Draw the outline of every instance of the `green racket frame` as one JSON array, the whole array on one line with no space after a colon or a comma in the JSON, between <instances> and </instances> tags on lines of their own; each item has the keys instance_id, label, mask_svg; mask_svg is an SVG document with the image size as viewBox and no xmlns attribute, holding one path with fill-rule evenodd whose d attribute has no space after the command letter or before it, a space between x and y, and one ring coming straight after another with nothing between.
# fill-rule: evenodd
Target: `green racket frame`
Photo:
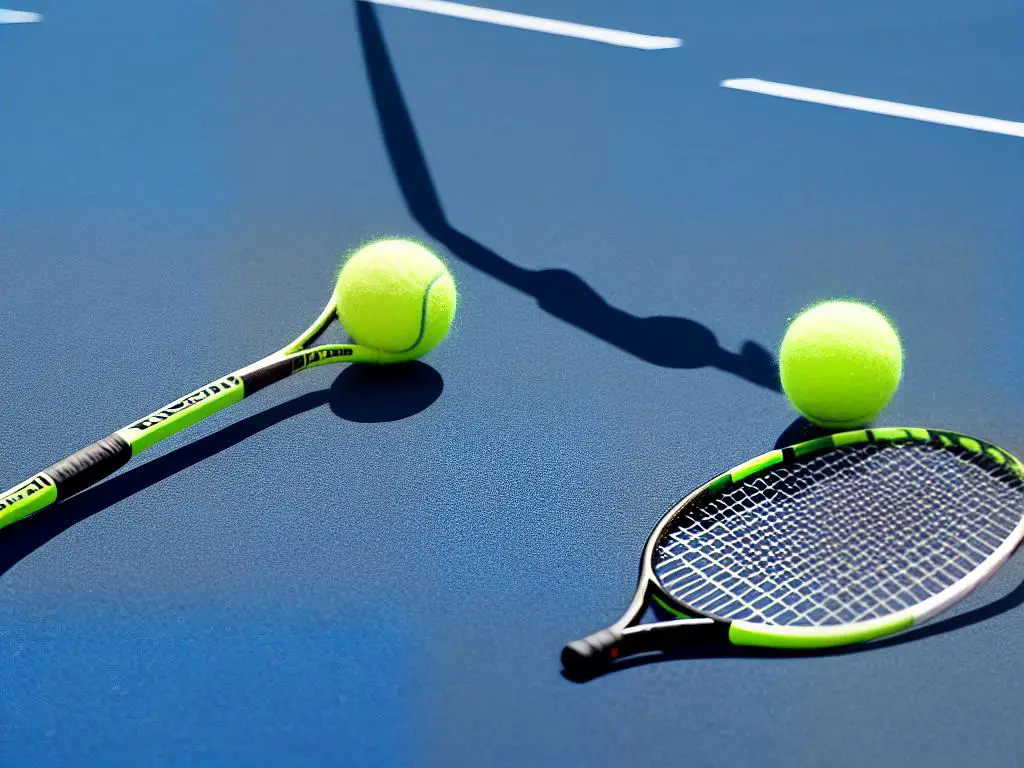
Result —
<instances>
[{"instance_id":1,"label":"green racket frame","mask_svg":"<svg viewBox=\"0 0 1024 768\"><path fill-rule=\"evenodd\" d=\"M331 363L395 363L412 359L408 354L385 352L357 344L330 344L311 347L337 316L333 297L312 325L287 346L259 361L213 381L59 461L20 484L0 495L0 529L75 494L109 476L149 447L274 383L301 371Z\"/></svg>"},{"instance_id":2,"label":"green racket frame","mask_svg":"<svg viewBox=\"0 0 1024 768\"><path fill-rule=\"evenodd\" d=\"M855 444L916 441L960 448L972 453L986 456L1024 481L1024 464L1008 452L989 443L954 432L921 428L889 427L842 432L762 454L710 480L673 506L663 517L650 536L642 556L638 588L628 609L614 625L565 646L560 657L564 668L572 675L583 677L599 673L618 659L633 655L698 644L726 644L784 649L815 649L859 643L898 633L925 621L950 606L986 580L1004 563L1024 537L1024 514L1011 535L965 578L914 606L877 618L834 626L790 626L706 617L675 599L660 586L653 570L655 549L663 532L681 510L707 494L716 495L779 465L793 463L813 454ZM679 619L639 625L639 620L652 603Z\"/></svg>"}]
</instances>

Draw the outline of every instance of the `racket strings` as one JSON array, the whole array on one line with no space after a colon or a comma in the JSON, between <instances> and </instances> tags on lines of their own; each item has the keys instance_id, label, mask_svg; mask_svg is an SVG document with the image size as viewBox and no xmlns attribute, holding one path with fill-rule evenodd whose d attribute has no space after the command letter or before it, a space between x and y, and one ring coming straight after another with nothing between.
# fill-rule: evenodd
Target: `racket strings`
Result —
<instances>
[{"instance_id":1,"label":"racket strings","mask_svg":"<svg viewBox=\"0 0 1024 768\"><path fill-rule=\"evenodd\" d=\"M681 512L664 531L655 549L654 572L665 591L685 604L715 617L784 625L819 625L844 624L884 616L918 604L965 578L1011 535L1024 515L1024 485L1018 477L989 458L958 449L918 443L848 445L795 464L776 467Z\"/></svg>"}]
</instances>

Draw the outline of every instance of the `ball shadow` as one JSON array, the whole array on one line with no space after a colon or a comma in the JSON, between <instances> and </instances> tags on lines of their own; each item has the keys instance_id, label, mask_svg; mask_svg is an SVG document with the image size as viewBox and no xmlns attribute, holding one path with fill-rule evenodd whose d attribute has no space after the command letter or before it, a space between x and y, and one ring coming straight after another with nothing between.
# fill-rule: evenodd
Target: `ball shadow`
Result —
<instances>
[{"instance_id":1,"label":"ball shadow","mask_svg":"<svg viewBox=\"0 0 1024 768\"><path fill-rule=\"evenodd\" d=\"M337 416L348 421L362 423L376 423L396 421L410 417L423 411L435 402L443 392L443 379L435 369L419 360L407 363L381 366L360 365L350 366L338 376L330 388L330 409Z\"/></svg>"},{"instance_id":2,"label":"ball shadow","mask_svg":"<svg viewBox=\"0 0 1024 768\"><path fill-rule=\"evenodd\" d=\"M780 435L774 445L774 449L782 449L803 442L830 435L843 430L832 430L817 426L803 417L797 417Z\"/></svg>"}]
</instances>

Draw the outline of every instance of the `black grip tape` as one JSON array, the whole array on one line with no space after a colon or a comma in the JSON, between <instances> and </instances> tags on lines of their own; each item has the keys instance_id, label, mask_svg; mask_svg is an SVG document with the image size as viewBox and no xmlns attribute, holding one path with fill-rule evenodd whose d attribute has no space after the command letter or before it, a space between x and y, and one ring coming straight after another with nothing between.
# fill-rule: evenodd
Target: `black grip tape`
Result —
<instances>
[{"instance_id":1,"label":"black grip tape","mask_svg":"<svg viewBox=\"0 0 1024 768\"><path fill-rule=\"evenodd\" d=\"M295 361L291 359L286 359L266 366L242 376L244 395L248 396L268 386L284 379L291 375L294 371Z\"/></svg>"},{"instance_id":2,"label":"black grip tape","mask_svg":"<svg viewBox=\"0 0 1024 768\"><path fill-rule=\"evenodd\" d=\"M54 480L58 499L66 498L105 478L129 462L132 456L131 445L116 433L95 442L47 468L44 472Z\"/></svg>"},{"instance_id":3,"label":"black grip tape","mask_svg":"<svg viewBox=\"0 0 1024 768\"><path fill-rule=\"evenodd\" d=\"M583 639L574 641L564 647L561 654L561 662L566 673L573 677L588 677L599 673L617 657L616 649L618 644L622 639L622 633L609 629L603 629Z\"/></svg>"}]
</instances>

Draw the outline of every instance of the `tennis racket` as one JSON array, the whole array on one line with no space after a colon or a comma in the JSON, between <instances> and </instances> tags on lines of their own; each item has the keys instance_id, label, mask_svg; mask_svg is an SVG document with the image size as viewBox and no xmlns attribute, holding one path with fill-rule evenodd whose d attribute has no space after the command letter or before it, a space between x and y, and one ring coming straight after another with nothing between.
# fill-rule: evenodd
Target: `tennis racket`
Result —
<instances>
[{"instance_id":1,"label":"tennis racket","mask_svg":"<svg viewBox=\"0 0 1024 768\"><path fill-rule=\"evenodd\" d=\"M1024 466L1009 453L983 441L950 432L916 428L880 428L836 434L767 453L714 478L677 503L655 527L644 550L637 593L625 614L611 627L566 645L560 659L569 676L587 678L602 672L624 657L697 644L722 644L793 649L811 649L864 642L903 631L939 614L993 574L1006 560L1024 536ZM639 624L649 606L668 620Z\"/></svg>"},{"instance_id":2,"label":"tennis racket","mask_svg":"<svg viewBox=\"0 0 1024 768\"><path fill-rule=\"evenodd\" d=\"M287 346L257 362L222 377L72 454L4 493L0 498L0 529L79 492L114 473L143 451L164 439L261 390L298 372L329 363L377 363L400 362L410 358L407 354L386 352L354 343L313 346L337 317L334 295L313 324Z\"/></svg>"}]
</instances>

